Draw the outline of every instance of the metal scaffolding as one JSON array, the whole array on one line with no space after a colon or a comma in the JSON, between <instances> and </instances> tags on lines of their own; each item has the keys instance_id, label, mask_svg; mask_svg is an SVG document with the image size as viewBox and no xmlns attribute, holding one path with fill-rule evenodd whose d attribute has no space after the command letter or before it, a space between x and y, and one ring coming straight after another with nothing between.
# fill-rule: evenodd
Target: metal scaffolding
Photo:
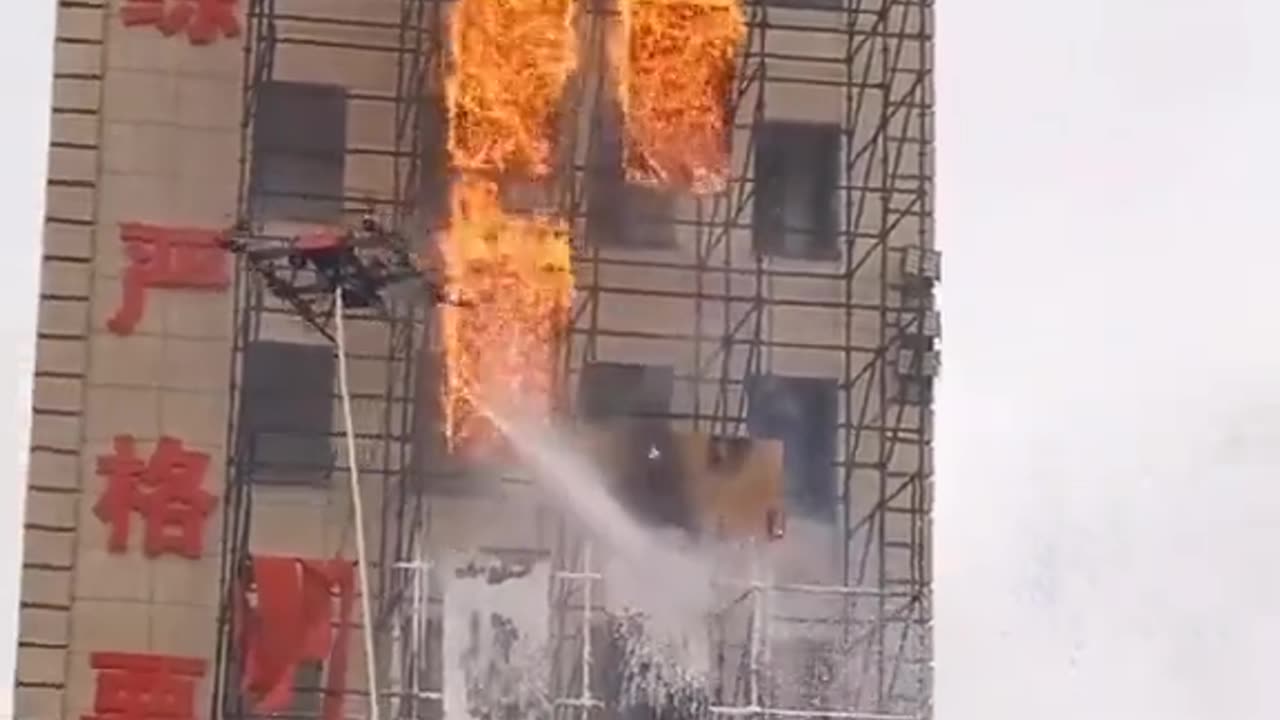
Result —
<instances>
[{"instance_id":1,"label":"metal scaffolding","mask_svg":"<svg viewBox=\"0 0 1280 720\"><path fill-rule=\"evenodd\" d=\"M333 341L334 306L315 273L289 265L289 252L298 241L261 220L252 190L252 135L263 85L277 79L279 57L299 48L331 54L337 58L371 58L390 69L391 92L352 89L346 102L387 119L376 144L345 147L346 157L373 161L384 173L375 187L346 192L338 200L347 225L364 228L382 249L401 255L414 251L411 241L423 228L423 194L432 186L421 173L432 149L423 145L424 93L433 70L431 37L426 33L432 6L420 0L379 2L384 16L372 20L358 12L339 18L315 12L314 3L282 0L253 0L249 4L244 48L242 144L237 241L241 252L236 272L234 354L221 569L221 605L211 718L255 718L240 689L240 652L234 618L247 577L254 525L262 522L253 501L264 490L257 477L268 469L241 425L246 394L242 389L246 348L255 340L272 338L271 328L291 322L317 338ZM426 306L419 300L390 298L379 306L345 311L346 335L361 338L348 352L348 363L381 381L353 392L357 457L352 459L338 440L341 429L331 432L336 450L306 469L324 479L345 475L358 462L363 485L375 487L376 506L365 510L378 536L371 539L372 594L375 599L375 632L381 639L397 631L398 612L415 596L402 568L413 555L426 499L413 482L413 433L420 354L426 327ZM349 516L340 530L339 548L345 546L354 528ZM348 702L348 713L359 703Z\"/></svg>"},{"instance_id":2,"label":"metal scaffolding","mask_svg":"<svg viewBox=\"0 0 1280 720\"><path fill-rule=\"evenodd\" d=\"M676 427L722 436L747 435L747 378L770 371L786 354L820 357L839 366L838 456L831 459L839 481L838 570L820 578L766 583L720 578L736 590L713 634L719 647L709 715L886 720L931 717L931 380L937 370L937 316L931 288L939 278L932 222L932 0L751 0L745 4L749 30L735 75L732 168L724 192L680 200L670 222L687 248L676 253L605 246L588 232L592 136L603 114L601 25L618 12L608 2L582 3L577 24L586 57L566 106L590 113L590 131L562 147L553 194L559 211L573 227L577 284L572 333L562 358L567 388L575 386L585 364L602 358L609 341L680 350L692 359L675 376L685 401L666 419ZM351 312L347 326L366 324L385 340L383 351L352 356L383 367L384 391L361 398L371 409L359 439L377 451L358 459L366 481L379 483L376 620L383 717L407 720L441 716L440 595L429 552L433 495L457 470L426 437L432 424L420 414L431 391L428 312L423 303L391 302L386 308ZM444 166L443 75L449 0L365 0L396 12L326 16L328 4L297 0L251 0L245 43L245 112L240 211L252 233L256 226L249 188L251 141L258 89L276 76L277 57L291 46L308 46L385 61L395 92L349 94L350 101L387 109L386 147L347 147L348 156L384 158L386 193L361 192L341 199L352 218L375 214L396 237L419 238L442 225L448 181ZM777 116L769 101L794 89L839 100L839 258L823 262L782 262L751 250L755 154L763 124ZM602 717L605 680L598 662L604 614L591 544L572 522L560 518L548 544L553 568L552 677L555 717ZM231 413L222 572L224 597L212 717L252 718L239 694L231 613L250 546L257 467ZM235 364L273 316L298 316L297 307L275 299L260 273L243 261L237 274ZM602 311L611 300L628 297L681 301L693 308L689 331L632 327ZM839 316L838 333L828 339L796 338L785 327L792 311ZM621 276L682 275L689 284L678 289L621 282ZM351 460L338 453L327 471L342 474ZM238 373L231 389L233 409L241 402ZM262 233L255 242L279 242Z\"/></svg>"},{"instance_id":3,"label":"metal scaffolding","mask_svg":"<svg viewBox=\"0 0 1280 720\"><path fill-rule=\"evenodd\" d=\"M932 469L930 387L937 368L937 316L931 290L939 269L932 234L932 7L929 1L849 0L835 13L822 3L748 2L748 36L740 58L734 99L734 163L726 191L694 202L677 215L696 249L691 259L605 248L588 236L579 245L579 279L570 375L596 358L601 338L692 346L693 372L679 376L693 402L668 417L673 424L722 436L746 435L746 378L769 370L771 354L797 351L840 355L840 456L834 459L841 485L842 571L822 582L748 587L741 601L754 607L736 645L754 675L762 672L751 657L771 624L827 622L839 626L827 654L847 683L838 707L778 706L766 683L736 676L726 661L712 714L787 717L923 717L930 712L931 625L929 548ZM819 88L841 94L840 261L824 263L777 263L760 254L734 252L752 242L753 162L761 126L770 116L769 91L781 87ZM694 332L686 334L645 332L600 320L599 305L609 297L692 298ZM842 314L842 335L826 342L786 339L771 316L782 308L822 308ZM562 589L560 608L591 613L589 551L562 552L562 582L583 587ZM839 597L809 618L772 617L759 609L788 594ZM693 292L640 287L622 281L619 269L631 273L675 270L693 273ZM807 283L838 284L842 297L819 300L784 296L777 288ZM570 212L581 222L590 168L579 159ZM770 37L784 33L812 38L817 51L775 50ZM823 37L841 40L840 54L822 53ZM568 694L581 676L576 675L559 690ZM572 705L590 705L579 696Z\"/></svg>"}]
</instances>

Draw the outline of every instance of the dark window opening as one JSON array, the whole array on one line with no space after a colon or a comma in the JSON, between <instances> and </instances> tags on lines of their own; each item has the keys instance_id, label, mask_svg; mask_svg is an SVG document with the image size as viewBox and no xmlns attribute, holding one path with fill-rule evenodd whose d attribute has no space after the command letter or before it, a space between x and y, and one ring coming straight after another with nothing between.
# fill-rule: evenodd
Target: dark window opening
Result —
<instances>
[{"instance_id":1,"label":"dark window opening","mask_svg":"<svg viewBox=\"0 0 1280 720\"><path fill-rule=\"evenodd\" d=\"M251 211L255 220L287 220L329 223L341 219L343 207L347 121L347 101L345 88L332 85L270 81L259 86L254 117L252 143Z\"/></svg>"},{"instance_id":2,"label":"dark window opening","mask_svg":"<svg viewBox=\"0 0 1280 720\"><path fill-rule=\"evenodd\" d=\"M753 231L755 250L761 254L794 259L825 260L838 259L836 191L838 186L840 155L840 134L838 125L765 121L758 131L754 167Z\"/></svg>"},{"instance_id":3,"label":"dark window opening","mask_svg":"<svg viewBox=\"0 0 1280 720\"><path fill-rule=\"evenodd\" d=\"M687 506L684 489L687 484L680 465L674 437L666 419L669 414L674 382L674 370L670 367L615 363L594 363L584 366L579 389L578 405L581 417L588 422L609 423L614 431L623 433L614 448L613 467L606 468L616 481L619 500L641 521L657 526L673 526L693 531L695 519L691 508Z\"/></svg>"},{"instance_id":4,"label":"dark window opening","mask_svg":"<svg viewBox=\"0 0 1280 720\"><path fill-rule=\"evenodd\" d=\"M316 484L327 480L334 460L331 439L333 416L333 391L335 359L330 346L260 340L250 342L244 351L242 383L240 393L240 445L242 454L249 464L250 475L258 482L280 484Z\"/></svg>"},{"instance_id":5,"label":"dark window opening","mask_svg":"<svg viewBox=\"0 0 1280 720\"><path fill-rule=\"evenodd\" d=\"M597 362L583 366L579 388L578 407L581 417L589 421L629 418L646 419L663 419L669 415L674 385L674 369L669 366L651 366L636 364Z\"/></svg>"},{"instance_id":6,"label":"dark window opening","mask_svg":"<svg viewBox=\"0 0 1280 720\"><path fill-rule=\"evenodd\" d=\"M671 194L660 189L626 182L623 166L623 135L620 112L615 103L604 103L594 116L587 170L587 235L596 245L644 248L661 248L673 246L676 238L673 225L674 199Z\"/></svg>"},{"instance_id":7,"label":"dark window opening","mask_svg":"<svg viewBox=\"0 0 1280 720\"><path fill-rule=\"evenodd\" d=\"M765 375L748 378L748 432L753 437L782 440L784 451L784 490L788 510L799 515L830 521L834 520L837 498L834 468L837 444L838 384L832 379Z\"/></svg>"}]
</instances>

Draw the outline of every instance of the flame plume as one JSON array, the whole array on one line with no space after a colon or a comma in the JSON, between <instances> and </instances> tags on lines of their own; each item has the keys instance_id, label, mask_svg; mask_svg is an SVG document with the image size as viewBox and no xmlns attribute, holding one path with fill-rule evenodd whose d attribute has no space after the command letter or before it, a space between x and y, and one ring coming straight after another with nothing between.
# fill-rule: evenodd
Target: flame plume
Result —
<instances>
[{"instance_id":1,"label":"flame plume","mask_svg":"<svg viewBox=\"0 0 1280 720\"><path fill-rule=\"evenodd\" d=\"M515 172L539 178L549 171L559 103L567 81L576 66L576 43L572 25L573 0L459 0L452 17L451 38L452 69L446 83L449 114L449 150L455 169L471 172Z\"/></svg>"},{"instance_id":2,"label":"flame plume","mask_svg":"<svg viewBox=\"0 0 1280 720\"><path fill-rule=\"evenodd\" d=\"M613 53L625 131L624 161L628 180L651 185L684 187L697 192L712 192L723 188L729 158L729 105L734 79L736 54L746 34L745 19L737 0L621 0L623 24L619 47L615 46Z\"/></svg>"},{"instance_id":3,"label":"flame plume","mask_svg":"<svg viewBox=\"0 0 1280 720\"><path fill-rule=\"evenodd\" d=\"M555 351L567 325L573 287L568 232L564 224L543 218L523 218L505 214L499 203L497 186L489 181L464 179L454 188L452 223L443 253L448 280L468 303L466 307L448 307L443 314L443 336L446 353L445 412L446 435L453 442L483 441L497 437L491 422L477 410L484 397L518 398L533 411L549 415L555 390Z\"/></svg>"},{"instance_id":4,"label":"flame plume","mask_svg":"<svg viewBox=\"0 0 1280 720\"><path fill-rule=\"evenodd\" d=\"M568 231L564 224L542 217L520 217L504 212L495 178L538 179L550 173L562 93L577 63L573 18L575 0L459 0L451 17L451 68L446 83L450 161L460 175L453 186L450 225L442 246L446 281L465 304L441 312L446 371L442 389L446 436L451 447L473 448L498 437L496 427L479 409L486 398L517 399L531 410L550 414L555 391L555 352L567 325L573 286Z\"/></svg>"}]
</instances>

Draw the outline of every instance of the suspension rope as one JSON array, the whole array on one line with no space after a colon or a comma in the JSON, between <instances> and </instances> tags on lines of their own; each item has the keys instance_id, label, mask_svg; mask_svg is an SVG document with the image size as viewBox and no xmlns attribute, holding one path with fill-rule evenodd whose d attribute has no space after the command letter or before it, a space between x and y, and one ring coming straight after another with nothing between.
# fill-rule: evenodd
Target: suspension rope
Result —
<instances>
[{"instance_id":1,"label":"suspension rope","mask_svg":"<svg viewBox=\"0 0 1280 720\"><path fill-rule=\"evenodd\" d=\"M368 693L369 711L368 720L379 720L379 705L376 678L376 666L366 544L355 437L349 385L344 318L343 292L340 286L335 289L334 298L335 338L338 354L339 387L342 404L349 469L349 479L355 535L362 618L362 632L365 654L366 688Z\"/></svg>"}]
</instances>

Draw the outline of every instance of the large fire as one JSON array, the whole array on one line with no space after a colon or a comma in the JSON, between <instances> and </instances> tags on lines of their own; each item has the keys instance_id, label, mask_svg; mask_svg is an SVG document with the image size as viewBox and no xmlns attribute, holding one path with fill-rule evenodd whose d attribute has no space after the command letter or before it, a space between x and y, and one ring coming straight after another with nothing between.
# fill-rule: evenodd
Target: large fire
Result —
<instances>
[{"instance_id":1,"label":"large fire","mask_svg":"<svg viewBox=\"0 0 1280 720\"><path fill-rule=\"evenodd\" d=\"M443 311L446 373L444 391L446 433L453 446L494 438L494 427L480 409L487 399L518 400L526 411L549 413L556 389L555 354L567 326L573 285L567 227L545 217L518 217L503 211L497 181L544 178L552 168L563 93L577 63L573 18L576 0L459 0L452 16L450 75L446 85L451 163L461 175L454 188L450 226L442 249L447 283L466 304ZM701 191L721 188L728 166L729 112L735 57L746 31L739 0L620 0L621 41L613 46L612 69L623 114L626 170L629 181Z\"/></svg>"},{"instance_id":2,"label":"large fire","mask_svg":"<svg viewBox=\"0 0 1280 720\"><path fill-rule=\"evenodd\" d=\"M687 188L700 193L723 188L729 153L729 104L734 80L735 56L745 36L745 20L737 0L622 0L622 34L612 53L625 125L625 163L628 180L639 183Z\"/></svg>"},{"instance_id":3,"label":"large fire","mask_svg":"<svg viewBox=\"0 0 1280 720\"><path fill-rule=\"evenodd\" d=\"M492 437L493 425L478 409L485 398L518 398L529 410L548 415L556 387L556 349L566 327L573 289L567 226L546 218L521 218L503 212L498 197L498 188L493 182L464 179L453 188L453 216L443 254L448 282L459 291L466 306L449 308L443 312L447 392L445 399L445 425L452 440L463 442Z\"/></svg>"},{"instance_id":4,"label":"large fire","mask_svg":"<svg viewBox=\"0 0 1280 720\"><path fill-rule=\"evenodd\" d=\"M549 172L559 107L563 90L576 65L576 40L572 25L574 0L459 0L452 16L451 72L446 85L449 113L449 149L455 169L471 172L515 172L530 176L542 176Z\"/></svg>"},{"instance_id":5,"label":"large fire","mask_svg":"<svg viewBox=\"0 0 1280 720\"><path fill-rule=\"evenodd\" d=\"M442 315L446 358L445 420L447 437L455 443L492 439L494 427L478 408L486 399L519 400L526 410L548 415L556 389L555 352L567 325L573 287L568 230L563 224L546 218L518 217L504 213L500 205L497 186L487 180L464 179L454 187L452 222L443 252L447 279L467 303L462 307L448 307Z\"/></svg>"},{"instance_id":6,"label":"large fire","mask_svg":"<svg viewBox=\"0 0 1280 720\"><path fill-rule=\"evenodd\" d=\"M519 400L524 410L548 414L555 394L555 353L568 321L573 286L568 232L564 224L542 217L521 217L504 212L495 178L541 178L550 172L563 91L576 66L576 41L572 24L575 0L459 0L451 17L451 67L446 86L451 164L461 174L453 187L450 226L442 249L447 283L466 305L446 308L442 315L446 372L443 393L446 436L453 448L495 439L495 427L480 410L488 399Z\"/></svg>"}]
</instances>

